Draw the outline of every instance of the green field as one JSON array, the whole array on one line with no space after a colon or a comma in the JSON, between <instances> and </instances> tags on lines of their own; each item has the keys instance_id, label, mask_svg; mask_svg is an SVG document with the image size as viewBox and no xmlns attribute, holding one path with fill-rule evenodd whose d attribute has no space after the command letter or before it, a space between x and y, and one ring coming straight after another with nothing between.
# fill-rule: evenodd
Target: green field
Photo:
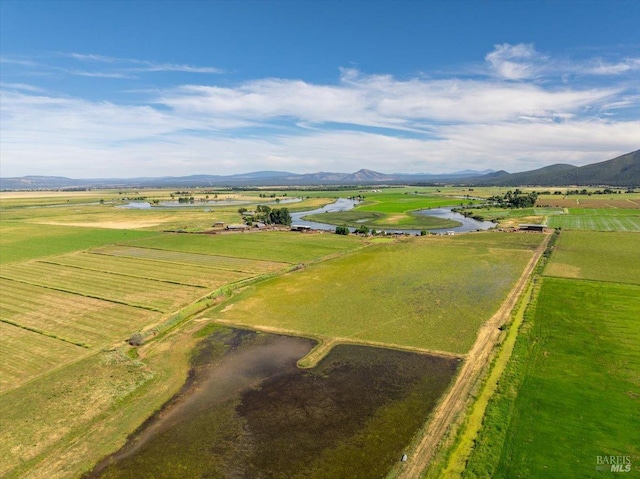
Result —
<instances>
[{"instance_id":1,"label":"green field","mask_svg":"<svg viewBox=\"0 0 640 479\"><path fill-rule=\"evenodd\" d=\"M321 223L352 227L356 228L362 225L364 225L371 229L383 230L384 229L438 229L453 228L461 224L460 222L424 215L417 215L409 213L394 214L392 215L375 211L367 211L358 209L341 212L330 212L306 216L304 219Z\"/></svg>"},{"instance_id":2,"label":"green field","mask_svg":"<svg viewBox=\"0 0 640 479\"><path fill-rule=\"evenodd\" d=\"M376 211L384 213L402 213L419 209L432 208L444 206L458 206L462 203L466 204L476 202L473 200L449 197L435 196L411 192L405 190L401 192L391 191L384 191L380 193L367 194L365 198L366 204L356 208L361 211Z\"/></svg>"},{"instance_id":3,"label":"green field","mask_svg":"<svg viewBox=\"0 0 640 479\"><path fill-rule=\"evenodd\" d=\"M549 218L548 225L553 228L581 230L612 231L628 231L635 232L640 231L640 215L637 210L630 210L636 213L632 215L614 215L604 214L599 211L595 214L581 213L577 214L572 211L571 214L553 216Z\"/></svg>"},{"instance_id":4,"label":"green field","mask_svg":"<svg viewBox=\"0 0 640 479\"><path fill-rule=\"evenodd\" d=\"M640 393L640 380L637 374L640 367L640 286L547 278L543 284L537 304L533 323L518 341L528 343L528 349L521 347L515 361L522 361L521 371L524 375L515 396L502 449L495 465L485 457L484 462L477 457L472 459L464 477L536 478L559 477L602 477L602 473L596 471L597 456L631 456L636 475L640 470L640 417L637 404ZM500 439L495 435L484 440L494 442ZM482 452L485 446L481 443L477 448Z\"/></svg>"},{"instance_id":5,"label":"green field","mask_svg":"<svg viewBox=\"0 0 640 479\"><path fill-rule=\"evenodd\" d=\"M542 235L517 235L487 233L443 238L410 238L395 244L379 244L334 260L327 261L247 289L211 315L216 319L250 326L280 328L304 334L366 342L377 342L391 345L452 352L458 354L465 353L474 341L478 327L496 311L532 256L532 252L542 239Z\"/></svg>"},{"instance_id":6,"label":"green field","mask_svg":"<svg viewBox=\"0 0 640 479\"><path fill-rule=\"evenodd\" d=\"M627 456L632 463L632 473L627 477L637 477L640 473L640 418L638 404L640 393L640 310L639 239L636 233L606 233L573 231L562 233L546 270L537 300L528 309L511 359L495 395L490 402L473 452L462 478L493 478L602 477L611 473L596 470L598 456Z\"/></svg>"},{"instance_id":7,"label":"green field","mask_svg":"<svg viewBox=\"0 0 640 479\"><path fill-rule=\"evenodd\" d=\"M152 236L158 233L139 231L131 231L112 229L46 225L41 225L17 222L7 222L3 220L2 225L2 234L0 234L0 264L38 258L70 252L132 239Z\"/></svg>"},{"instance_id":8,"label":"green field","mask_svg":"<svg viewBox=\"0 0 640 479\"><path fill-rule=\"evenodd\" d=\"M561 233L552 261L547 267L545 274L550 276L640 284L640 237L635 233L570 231Z\"/></svg>"},{"instance_id":9,"label":"green field","mask_svg":"<svg viewBox=\"0 0 640 479\"><path fill-rule=\"evenodd\" d=\"M1 228L0 241L0 426L0 477L77 477L102 457L121 446L127 436L181 387L188 373L188 357L199 338L215 324L210 319L316 337L442 352L463 356L474 342L479 327L497 310L544 237L538 234L476 233L449 237L367 238L321 233L265 232L221 234L181 234L160 232L166 230L208 231L214 221L239 222L238 206L136 211L95 204L101 195L120 204L125 196L143 195L167 199L169 190L120 192L38 193L0 197ZM501 386L510 391L497 414L490 403L487 414L502 432L487 426L475 448L481 452L490 443L489 457L471 457L469 477L589 477L594 474L595 455L632 454L640 465L638 399L640 289L640 244L636 233L563 231L545 274L536 309L531 308ZM464 195L486 196L500 189L406 188L371 190L301 191L287 195L309 197L291 208L313 208L340 197L364 195L365 203L351 212L354 223L370 217L408 228L415 208L469 205ZM509 215L514 222L565 221L563 228L628 229L637 231L638 207L625 209L612 207L632 196L615 194L609 199L593 196L564 206L492 213ZM147 343L137 350L124 342L136 330L147 333ZM210 295L223 303L194 317L188 316L203 309L197 299ZM240 193L259 204L265 190Z\"/></svg>"},{"instance_id":10,"label":"green field","mask_svg":"<svg viewBox=\"0 0 640 479\"><path fill-rule=\"evenodd\" d=\"M399 189L382 190L364 193L365 201L350 211L309 215L306 219L323 223L354 227L364 225L372 229L444 229L459 226L458 222L450 220L412 213L418 210L447 206L459 206L463 204L474 204L477 200L472 200L426 194L421 190L410 190L406 188Z\"/></svg>"}]
</instances>

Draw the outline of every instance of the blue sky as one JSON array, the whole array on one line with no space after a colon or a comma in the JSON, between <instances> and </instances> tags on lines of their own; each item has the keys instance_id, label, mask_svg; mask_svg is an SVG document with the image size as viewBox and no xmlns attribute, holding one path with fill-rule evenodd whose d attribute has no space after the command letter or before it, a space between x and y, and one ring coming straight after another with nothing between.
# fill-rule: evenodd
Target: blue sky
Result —
<instances>
[{"instance_id":1,"label":"blue sky","mask_svg":"<svg viewBox=\"0 0 640 479\"><path fill-rule=\"evenodd\" d=\"M581 165L603 160L640 148L640 1L469 2L402 1L183 2L47 2L0 0L0 176L53 175L76 177L121 177L235 173L264 170L353 172L363 167L383 172L441 172L487 168L520 171L557 163Z\"/></svg>"}]
</instances>

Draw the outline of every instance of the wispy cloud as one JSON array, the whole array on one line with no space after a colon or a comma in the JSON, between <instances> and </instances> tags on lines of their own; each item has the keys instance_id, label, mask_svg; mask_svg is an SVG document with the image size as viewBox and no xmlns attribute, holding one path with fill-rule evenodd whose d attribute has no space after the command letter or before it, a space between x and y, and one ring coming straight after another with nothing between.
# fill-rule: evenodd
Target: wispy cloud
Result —
<instances>
[{"instance_id":1,"label":"wispy cloud","mask_svg":"<svg viewBox=\"0 0 640 479\"><path fill-rule=\"evenodd\" d=\"M640 86L625 75L638 67L633 58L614 61L597 58L574 63L537 53L533 45L499 45L485 57L486 72L477 76L398 79L391 75L369 75L352 68L342 69L336 83L324 84L284 78L266 78L223 86L212 84L182 84L149 90L137 96L137 104L92 100L42 91L17 82L3 84L1 98L3 175L40 174L62 174L72 176L106 176L167 175L199 173L233 173L261 169L281 169L305 172L321 170L354 171L364 166L382 171L442 172L468 168L502 168L513 172L559 162L582 164L603 160L638 148ZM73 54L82 65L73 75L138 74L152 67L162 71L184 71L191 66ZM607 74L607 82L580 83L580 75L593 75L598 79ZM566 82L556 81L561 71L572 73ZM99 72L86 67L92 62L100 65ZM123 64L128 70L104 67ZM601 68L603 73L589 72L589 68ZM101 164L110 171L102 174Z\"/></svg>"},{"instance_id":2,"label":"wispy cloud","mask_svg":"<svg viewBox=\"0 0 640 479\"><path fill-rule=\"evenodd\" d=\"M521 80L534 77L539 71L538 65L547 58L537 52L532 44L521 44L513 45L505 43L500 45L495 46L493 51L486 55L485 59L496 73L501 77L510 80Z\"/></svg>"},{"instance_id":3,"label":"wispy cloud","mask_svg":"<svg viewBox=\"0 0 640 479\"><path fill-rule=\"evenodd\" d=\"M640 58L631 57L616 61L610 61L600 58L581 60L573 60L565 58L559 58L553 59L537 51L533 44L519 44L513 45L507 43L499 45L495 45L494 50L485 56L485 61L489 67L489 71L501 78L509 80L526 80L541 77L557 77L568 74L575 75L614 76L640 71Z\"/></svg>"},{"instance_id":4,"label":"wispy cloud","mask_svg":"<svg viewBox=\"0 0 640 479\"><path fill-rule=\"evenodd\" d=\"M584 73L596 75L617 75L636 71L640 71L640 58L627 58L622 61L613 63L606 62L600 59L595 61L590 65L587 65L583 70Z\"/></svg>"},{"instance_id":5,"label":"wispy cloud","mask_svg":"<svg viewBox=\"0 0 640 479\"><path fill-rule=\"evenodd\" d=\"M99 63L112 65L119 70L123 72L178 72L191 73L218 74L225 73L223 69L205 66L197 66L185 64L163 63L146 60L112 57L95 54L69 53L60 53L59 55L67 57L85 63Z\"/></svg>"}]
</instances>

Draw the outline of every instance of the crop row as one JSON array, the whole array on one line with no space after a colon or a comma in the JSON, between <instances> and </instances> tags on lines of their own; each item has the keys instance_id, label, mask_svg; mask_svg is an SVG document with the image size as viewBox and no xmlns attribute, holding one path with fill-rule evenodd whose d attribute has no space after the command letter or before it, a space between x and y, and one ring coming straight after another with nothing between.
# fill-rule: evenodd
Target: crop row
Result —
<instances>
[{"instance_id":1,"label":"crop row","mask_svg":"<svg viewBox=\"0 0 640 479\"><path fill-rule=\"evenodd\" d=\"M215 289L223 285L246 278L249 274L239 272L219 269L200 265L182 264L123 256L115 256L102 254L82 253L75 253L56 257L46 261L52 263L96 271L101 271L146 279L150 279L186 285L199 286Z\"/></svg>"},{"instance_id":2,"label":"crop row","mask_svg":"<svg viewBox=\"0 0 640 479\"><path fill-rule=\"evenodd\" d=\"M167 250L121 246L110 246L93 250L93 252L115 256L121 256L190 265L213 267L214 268L255 274L271 272L282 268L286 265L280 263L232 257L211 255L199 253L191 253Z\"/></svg>"},{"instance_id":3,"label":"crop row","mask_svg":"<svg viewBox=\"0 0 640 479\"><path fill-rule=\"evenodd\" d=\"M640 231L640 216L601 216L573 215L562 215L560 216L553 216L549 218L549 226L556 228L560 227L568 229L597 230L595 231Z\"/></svg>"},{"instance_id":4,"label":"crop row","mask_svg":"<svg viewBox=\"0 0 640 479\"><path fill-rule=\"evenodd\" d=\"M43 371L80 357L86 353L86 349L0 321L0 336L2 356L0 363L0 393L15 387Z\"/></svg>"},{"instance_id":5,"label":"crop row","mask_svg":"<svg viewBox=\"0 0 640 479\"><path fill-rule=\"evenodd\" d=\"M118 337L127 335L149 322L157 313L96 299L89 298L4 279L0 279L0 287L3 293L0 297L1 318L26 327L45 331L74 342L87 344L91 346L104 343Z\"/></svg>"},{"instance_id":6,"label":"crop row","mask_svg":"<svg viewBox=\"0 0 640 479\"><path fill-rule=\"evenodd\" d=\"M640 216L640 209L618 208L569 208L569 215L594 216Z\"/></svg>"},{"instance_id":7,"label":"crop row","mask_svg":"<svg viewBox=\"0 0 640 479\"><path fill-rule=\"evenodd\" d=\"M202 292L198 288L173 284L138 278L127 277L111 273L107 273L36 262L16 264L3 270L2 277L25 282L31 284L70 292L86 296L162 311L167 311L180 305L193 298L197 297Z\"/></svg>"}]
</instances>

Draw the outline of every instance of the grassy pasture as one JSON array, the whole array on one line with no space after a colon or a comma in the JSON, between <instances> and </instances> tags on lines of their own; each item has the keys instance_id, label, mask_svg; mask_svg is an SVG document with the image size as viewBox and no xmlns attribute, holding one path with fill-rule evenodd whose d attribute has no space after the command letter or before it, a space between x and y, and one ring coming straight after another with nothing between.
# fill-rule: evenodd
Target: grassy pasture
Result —
<instances>
[{"instance_id":1,"label":"grassy pasture","mask_svg":"<svg viewBox=\"0 0 640 479\"><path fill-rule=\"evenodd\" d=\"M446 206L457 206L463 203L475 202L477 201L464 198L459 198L436 196L421 194L417 194L407 191L385 191L377 193L366 193L365 198L366 204L358 207L357 210L362 211L389 213L402 213L413 210Z\"/></svg>"},{"instance_id":2,"label":"grassy pasture","mask_svg":"<svg viewBox=\"0 0 640 479\"><path fill-rule=\"evenodd\" d=\"M379 192L365 192L365 203L350 211L310 215L307 219L324 223L355 227L364 224L370 228L383 229L442 229L458 226L458 222L444 219L412 214L412 211L443 206L452 206L476 201L463 199L439 196L434 196L415 191L410 191L405 188L397 190L383 190Z\"/></svg>"},{"instance_id":3,"label":"grassy pasture","mask_svg":"<svg viewBox=\"0 0 640 479\"><path fill-rule=\"evenodd\" d=\"M199 296L203 296L206 292L195 287L180 285L152 280L119 275L39 262L13 264L10 268L4 268L0 276L6 278L38 286L42 286L73 293L137 307L151 309L161 312L167 312L178 307Z\"/></svg>"},{"instance_id":4,"label":"grassy pasture","mask_svg":"<svg viewBox=\"0 0 640 479\"><path fill-rule=\"evenodd\" d=\"M636 233L612 232L564 231L560 236L552 261L548 265L545 271L546 275L559 277L640 284L640 236Z\"/></svg>"},{"instance_id":5,"label":"grassy pasture","mask_svg":"<svg viewBox=\"0 0 640 479\"><path fill-rule=\"evenodd\" d=\"M543 236L488 233L444 238L409 238L395 244L377 244L356 253L321 263L249 288L223 307L211 313L214 318L250 326L272 327L328 337L340 337L358 341L370 341L393 345L444 351L460 354L465 353L474 341L478 327L496 311L519 276Z\"/></svg>"},{"instance_id":6,"label":"grassy pasture","mask_svg":"<svg viewBox=\"0 0 640 479\"><path fill-rule=\"evenodd\" d=\"M460 223L455 221L423 215L415 215L407 213L400 213L390 214L373 211L366 211L358 209L342 212L330 212L311 215L306 216L305 219L322 223L345 226L356 227L363 225L373 229L436 229L452 228L460 225Z\"/></svg>"},{"instance_id":7,"label":"grassy pasture","mask_svg":"<svg viewBox=\"0 0 640 479\"><path fill-rule=\"evenodd\" d=\"M364 243L361 238L354 236L341 236L327 233L309 234L304 234L292 232L261 232L259 233L246 233L211 235L192 235L166 234L149 238L147 242L144 238L128 243L132 246L146 247L176 251L252 259L265 261L294 263L314 261L333 254L345 252L359 247Z\"/></svg>"},{"instance_id":8,"label":"grassy pasture","mask_svg":"<svg viewBox=\"0 0 640 479\"><path fill-rule=\"evenodd\" d=\"M489 424L497 417L504 426L492 429L493 434L486 434L476 446L477 455L472 457L464 477L525 477L536 478L559 477L602 477L603 472L596 472L596 457L606 455L632 456L634 476L640 471L640 418L638 411L640 356L640 287L636 285L589 282L546 277L539 296L532 325L523 331L515 363L510 368L519 368L520 373L515 375L505 389L519 387L517 394L507 393L512 399L512 412L507 415L507 427L502 450L487 454L487 448L501 441L496 433L505 427L505 412L510 408L494 409L489 416Z\"/></svg>"}]
</instances>

